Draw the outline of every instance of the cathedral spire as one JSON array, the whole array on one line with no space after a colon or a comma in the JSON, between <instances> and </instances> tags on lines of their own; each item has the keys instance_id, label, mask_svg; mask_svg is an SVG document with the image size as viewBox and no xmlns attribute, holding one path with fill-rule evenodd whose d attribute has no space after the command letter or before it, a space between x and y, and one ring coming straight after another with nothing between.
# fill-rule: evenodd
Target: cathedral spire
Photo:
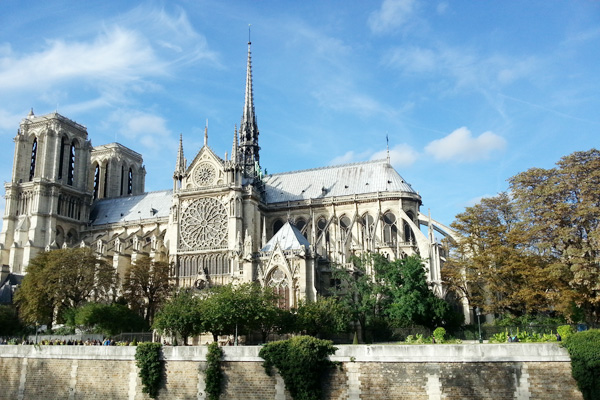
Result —
<instances>
[{"instance_id":1,"label":"cathedral spire","mask_svg":"<svg viewBox=\"0 0 600 400\"><path fill-rule=\"evenodd\" d=\"M174 178L178 179L182 179L181 178L185 172L186 166L186 162L184 156L182 140L182 134L180 134L179 147L176 162L175 170L174 174Z\"/></svg>"},{"instance_id":2,"label":"cathedral spire","mask_svg":"<svg viewBox=\"0 0 600 400\"><path fill-rule=\"evenodd\" d=\"M207 146L208 138L208 119L207 119L205 127L204 136L204 144L205 148Z\"/></svg>"},{"instance_id":3,"label":"cathedral spire","mask_svg":"<svg viewBox=\"0 0 600 400\"><path fill-rule=\"evenodd\" d=\"M237 123L234 128L234 135L231 154L232 154L231 160L235 163L239 162L238 161L238 134Z\"/></svg>"},{"instance_id":4,"label":"cathedral spire","mask_svg":"<svg viewBox=\"0 0 600 400\"><path fill-rule=\"evenodd\" d=\"M255 177L258 164L259 164L259 149L258 140L259 132L256 120L253 98L252 66L251 61L251 42L249 35L248 48L247 71L245 93L245 103L240 128L240 146L239 150L240 156L240 160L243 164L244 168L244 175L247 177Z\"/></svg>"}]
</instances>

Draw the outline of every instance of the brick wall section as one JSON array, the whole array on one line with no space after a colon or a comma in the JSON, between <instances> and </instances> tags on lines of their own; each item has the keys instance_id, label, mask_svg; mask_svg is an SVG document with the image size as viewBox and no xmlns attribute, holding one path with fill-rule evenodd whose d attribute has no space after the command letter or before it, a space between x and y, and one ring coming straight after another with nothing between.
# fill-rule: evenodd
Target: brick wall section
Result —
<instances>
[{"instance_id":1,"label":"brick wall section","mask_svg":"<svg viewBox=\"0 0 600 400\"><path fill-rule=\"evenodd\" d=\"M433 346L341 346L332 359L341 363L324 375L324 399L339 400L371 400L402 399L418 400L465 399L555 399L583 399L571 375L571 365L564 349L552 345L458 346L437 345ZM0 346L0 400L107 399L148 400L148 396L142 393L142 386L134 360L135 348L67 346ZM280 376L267 376L258 355L259 347L225 347L225 357L223 362L224 382L221 400L291 400L289 393L285 390ZM206 346L165 348L163 384L158 400L205 399L203 376L206 352Z\"/></svg>"}]
</instances>

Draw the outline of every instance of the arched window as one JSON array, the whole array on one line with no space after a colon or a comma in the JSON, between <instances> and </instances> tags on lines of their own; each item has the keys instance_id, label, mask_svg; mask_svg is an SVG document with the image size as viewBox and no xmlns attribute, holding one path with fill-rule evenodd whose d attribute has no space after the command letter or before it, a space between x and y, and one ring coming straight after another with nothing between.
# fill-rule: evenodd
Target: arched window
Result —
<instances>
[{"instance_id":1,"label":"arched window","mask_svg":"<svg viewBox=\"0 0 600 400\"><path fill-rule=\"evenodd\" d=\"M132 194L133 190L133 175L132 170L133 169L129 168L128 175L128 188L127 193L128 195Z\"/></svg>"},{"instance_id":2,"label":"arched window","mask_svg":"<svg viewBox=\"0 0 600 400\"><path fill-rule=\"evenodd\" d=\"M289 309L291 304L290 303L291 294L290 291L290 285L286 275L281 268L277 267L271 272L267 281L267 285L272 288L277 296L278 307L282 309Z\"/></svg>"},{"instance_id":3,"label":"arched window","mask_svg":"<svg viewBox=\"0 0 600 400\"><path fill-rule=\"evenodd\" d=\"M345 215L344 215L340 218L340 222L341 238L343 242L346 242L350 237L351 239L351 220Z\"/></svg>"},{"instance_id":4,"label":"arched window","mask_svg":"<svg viewBox=\"0 0 600 400\"><path fill-rule=\"evenodd\" d=\"M303 234L303 236L307 237L307 234L305 229L306 225L306 221L302 218L297 218L294 224L299 231Z\"/></svg>"},{"instance_id":5,"label":"arched window","mask_svg":"<svg viewBox=\"0 0 600 400\"><path fill-rule=\"evenodd\" d=\"M324 232L327 226L327 221L324 217L320 217L317 222L317 238L320 238L324 233L325 235L325 241L329 243L329 236L328 232Z\"/></svg>"},{"instance_id":6,"label":"arched window","mask_svg":"<svg viewBox=\"0 0 600 400\"><path fill-rule=\"evenodd\" d=\"M103 196L105 199L108 195L108 184L109 166L109 162L107 161L106 165L104 168L104 181Z\"/></svg>"},{"instance_id":7,"label":"arched window","mask_svg":"<svg viewBox=\"0 0 600 400\"><path fill-rule=\"evenodd\" d=\"M75 141L73 141L70 147L70 157L69 161L68 178L67 184L69 185L73 185L74 180L75 160Z\"/></svg>"},{"instance_id":8,"label":"arched window","mask_svg":"<svg viewBox=\"0 0 600 400\"><path fill-rule=\"evenodd\" d=\"M61 137L59 159L59 166L57 179L62 179L63 173L64 158L65 142L65 136Z\"/></svg>"},{"instance_id":9,"label":"arched window","mask_svg":"<svg viewBox=\"0 0 600 400\"><path fill-rule=\"evenodd\" d=\"M35 171L36 162L37 150L38 143L37 142L37 138L34 138L34 140L32 146L31 159L30 168L30 172L29 181L33 180L34 175Z\"/></svg>"},{"instance_id":10,"label":"arched window","mask_svg":"<svg viewBox=\"0 0 600 400\"><path fill-rule=\"evenodd\" d=\"M388 245L396 245L397 241L397 231L398 229L396 223L396 218L394 214L390 212L386 212L383 217L384 227L384 242Z\"/></svg>"},{"instance_id":11,"label":"arched window","mask_svg":"<svg viewBox=\"0 0 600 400\"><path fill-rule=\"evenodd\" d=\"M121 171L120 189L120 195L122 196L124 192L124 188L125 172L125 166L122 166Z\"/></svg>"},{"instance_id":12,"label":"arched window","mask_svg":"<svg viewBox=\"0 0 600 400\"><path fill-rule=\"evenodd\" d=\"M275 221L273 225L273 235L274 235L282 228L284 224L282 220L279 219Z\"/></svg>"},{"instance_id":13,"label":"arched window","mask_svg":"<svg viewBox=\"0 0 600 400\"><path fill-rule=\"evenodd\" d=\"M365 213L360 221L361 225L361 231L363 247L365 247L366 241L372 240L373 236L374 228L374 219L369 213Z\"/></svg>"},{"instance_id":14,"label":"arched window","mask_svg":"<svg viewBox=\"0 0 600 400\"><path fill-rule=\"evenodd\" d=\"M404 221L403 225L404 239L405 242L414 242L415 240L415 236L413 231L408 222ZM411 221L415 222L414 216L412 212L411 211L407 211L407 215Z\"/></svg>"},{"instance_id":15,"label":"arched window","mask_svg":"<svg viewBox=\"0 0 600 400\"><path fill-rule=\"evenodd\" d=\"M94 173L93 192L93 197L94 199L98 199L99 193L100 173L100 165L96 164Z\"/></svg>"}]
</instances>

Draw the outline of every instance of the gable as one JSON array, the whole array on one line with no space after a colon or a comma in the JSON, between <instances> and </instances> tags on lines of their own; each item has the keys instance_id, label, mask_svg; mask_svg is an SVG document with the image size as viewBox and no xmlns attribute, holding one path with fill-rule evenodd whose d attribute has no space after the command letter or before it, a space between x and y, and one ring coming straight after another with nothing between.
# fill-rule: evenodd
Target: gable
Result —
<instances>
[{"instance_id":1,"label":"gable","mask_svg":"<svg viewBox=\"0 0 600 400\"><path fill-rule=\"evenodd\" d=\"M208 187L220 186L225 184L224 161L219 157L207 146L203 146L192 162L186 170L186 177L183 182L183 189L196 189Z\"/></svg>"}]
</instances>

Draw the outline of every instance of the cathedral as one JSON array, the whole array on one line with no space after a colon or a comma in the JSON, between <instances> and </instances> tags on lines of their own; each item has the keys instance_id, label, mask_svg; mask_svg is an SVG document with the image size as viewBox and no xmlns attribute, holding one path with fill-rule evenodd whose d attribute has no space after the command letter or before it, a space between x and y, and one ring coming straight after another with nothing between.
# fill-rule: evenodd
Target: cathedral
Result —
<instances>
[{"instance_id":1,"label":"cathedral","mask_svg":"<svg viewBox=\"0 0 600 400\"><path fill-rule=\"evenodd\" d=\"M30 260L42 251L79 246L92 248L99 258L108 259L122 278L130 264L143 255L169 263L173 282L179 286L201 287L239 282L257 282L274 288L281 296L281 307L293 307L301 300L312 301L333 284L329 272L331 263L352 268L350 256L377 251L391 260L417 254L424 259L428 278L437 295L443 296L440 271L444 258L443 249L435 239L434 230L445 236L452 231L420 212L422 201L417 191L391 166L389 158L380 160L272 174L265 174L260 161L259 131L254 106L250 43L249 42L244 104L240 126L234 129L230 156L220 157L208 146L208 133L205 129L203 146L189 163L185 156L182 138L175 155L172 190L145 192L145 171L142 155L118 143L92 146L86 127L57 113L37 116L32 111L22 120L16 137L12 178L5 184L6 204L0 241L2 275L23 276Z\"/></svg>"}]
</instances>

